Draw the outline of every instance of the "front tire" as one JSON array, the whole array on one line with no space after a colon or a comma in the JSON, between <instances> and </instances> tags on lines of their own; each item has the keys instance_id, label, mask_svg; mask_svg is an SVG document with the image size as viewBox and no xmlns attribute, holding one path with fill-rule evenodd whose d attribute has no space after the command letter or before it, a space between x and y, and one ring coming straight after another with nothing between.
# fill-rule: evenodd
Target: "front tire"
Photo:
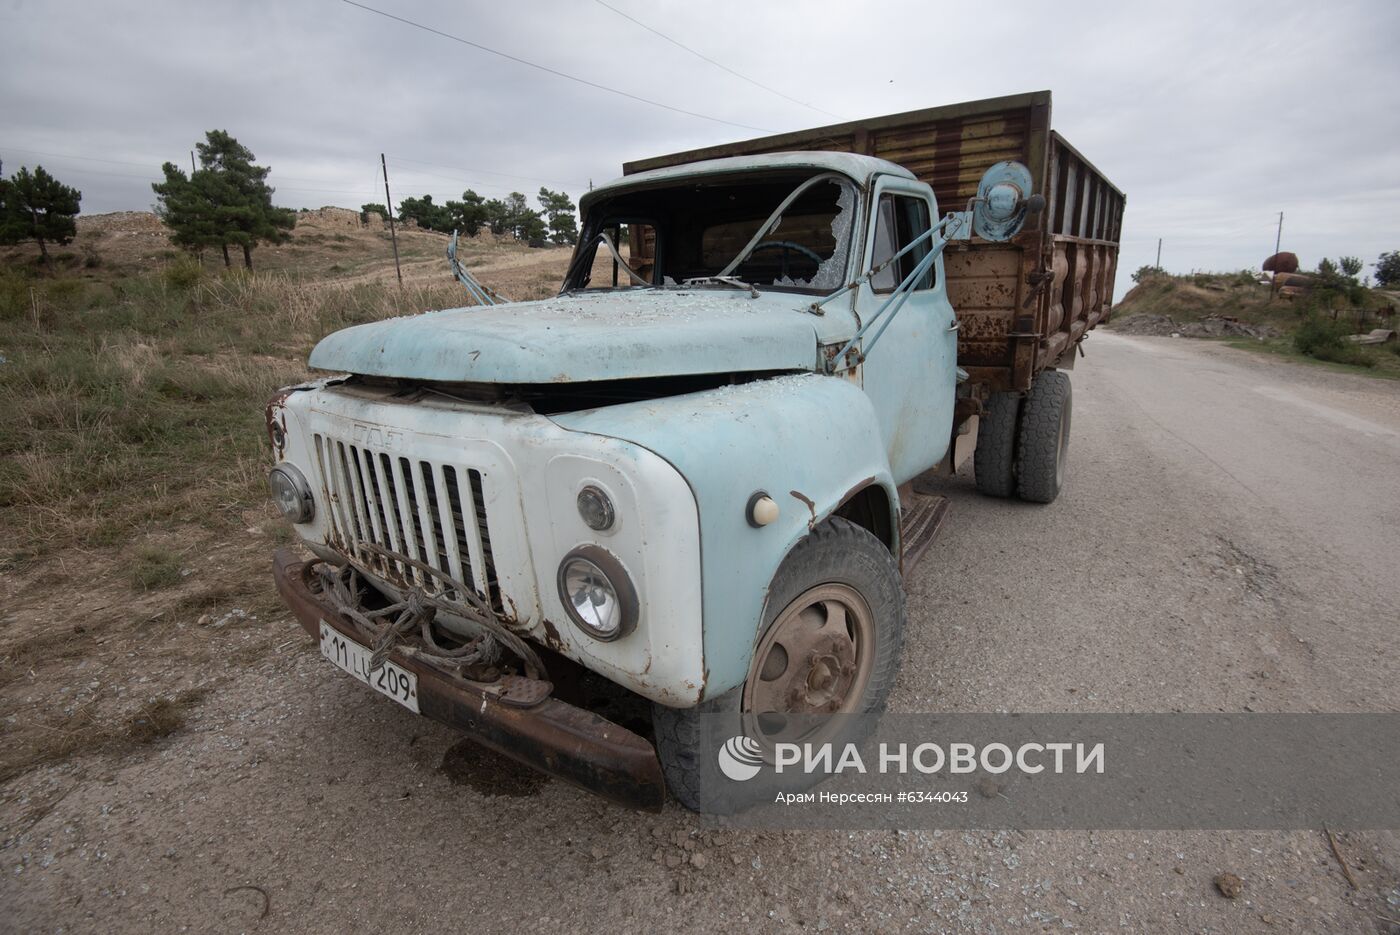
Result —
<instances>
[{"instance_id":1,"label":"front tire","mask_svg":"<svg viewBox=\"0 0 1400 935\"><path fill-rule=\"evenodd\" d=\"M745 721L773 710L788 714L871 714L883 711L900 664L906 619L904 594L897 564L887 547L867 530L843 518L833 517L819 526L787 555L772 581L749 674L743 685L687 710L653 705L653 720L658 754L670 793L684 806L698 812L724 814L739 811L763 797L761 784L745 787L719 772L719 748L727 739L745 734ZM860 737L843 737L842 741L860 741Z\"/></svg>"}]
</instances>

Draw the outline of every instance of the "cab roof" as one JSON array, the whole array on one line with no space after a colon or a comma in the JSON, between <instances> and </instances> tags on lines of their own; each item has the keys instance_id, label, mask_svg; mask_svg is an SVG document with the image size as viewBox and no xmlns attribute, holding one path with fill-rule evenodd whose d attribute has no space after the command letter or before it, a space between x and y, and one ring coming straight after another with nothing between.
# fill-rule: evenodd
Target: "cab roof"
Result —
<instances>
[{"instance_id":1,"label":"cab roof","mask_svg":"<svg viewBox=\"0 0 1400 935\"><path fill-rule=\"evenodd\" d=\"M644 171L622 177L604 184L581 197L580 208L603 196L634 187L710 175L781 169L810 169L816 171L832 171L847 175L859 184L865 185L876 174L886 174L913 180L916 176L907 169L889 161L870 156L840 152L802 151L721 158Z\"/></svg>"}]
</instances>

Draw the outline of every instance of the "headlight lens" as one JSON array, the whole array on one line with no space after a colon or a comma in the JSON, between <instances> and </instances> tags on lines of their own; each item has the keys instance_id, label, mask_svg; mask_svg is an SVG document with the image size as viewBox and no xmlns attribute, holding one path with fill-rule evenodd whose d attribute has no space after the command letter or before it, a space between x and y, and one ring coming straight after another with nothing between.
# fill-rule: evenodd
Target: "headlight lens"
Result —
<instances>
[{"instance_id":1,"label":"headlight lens","mask_svg":"<svg viewBox=\"0 0 1400 935\"><path fill-rule=\"evenodd\" d=\"M582 546L567 555L559 567L558 584L561 600L572 621L589 636L604 641L614 640L630 632L636 625L639 609L635 588L621 563L607 551L597 546Z\"/></svg>"},{"instance_id":2,"label":"headlight lens","mask_svg":"<svg viewBox=\"0 0 1400 935\"><path fill-rule=\"evenodd\" d=\"M592 529L598 531L605 531L611 528L616 520L613 504L607 494L597 486L586 486L577 495L577 508L585 523Z\"/></svg>"},{"instance_id":3,"label":"headlight lens","mask_svg":"<svg viewBox=\"0 0 1400 935\"><path fill-rule=\"evenodd\" d=\"M310 487L302 473L294 465L283 463L273 468L269 475L269 486L272 498L277 505L284 518L293 523L307 523L313 518L315 509L314 499Z\"/></svg>"}]
</instances>

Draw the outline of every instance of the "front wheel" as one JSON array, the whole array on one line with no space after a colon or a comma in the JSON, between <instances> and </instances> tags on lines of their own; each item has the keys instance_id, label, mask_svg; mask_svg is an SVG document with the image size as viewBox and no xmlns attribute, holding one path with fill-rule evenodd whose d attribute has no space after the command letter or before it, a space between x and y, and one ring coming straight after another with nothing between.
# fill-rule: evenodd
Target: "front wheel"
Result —
<instances>
[{"instance_id":1,"label":"front wheel","mask_svg":"<svg viewBox=\"0 0 1400 935\"><path fill-rule=\"evenodd\" d=\"M906 620L904 596L898 567L888 548L866 529L836 516L815 529L784 560L771 584L758 641L744 685L690 709L652 708L657 750L671 794L689 809L709 813L732 813L754 802L756 787L742 785L720 771L719 750L731 737L751 737L753 725L772 715L865 714L882 712L899 668ZM857 742L862 738L842 735L839 742ZM837 719L833 724L849 724L852 719Z\"/></svg>"}]
</instances>

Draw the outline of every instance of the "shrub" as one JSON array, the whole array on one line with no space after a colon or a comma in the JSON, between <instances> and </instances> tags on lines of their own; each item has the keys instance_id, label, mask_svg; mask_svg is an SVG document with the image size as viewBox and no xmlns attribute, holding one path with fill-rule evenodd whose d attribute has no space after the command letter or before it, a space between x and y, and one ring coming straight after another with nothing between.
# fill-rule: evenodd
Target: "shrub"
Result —
<instances>
[{"instance_id":1,"label":"shrub","mask_svg":"<svg viewBox=\"0 0 1400 935\"><path fill-rule=\"evenodd\" d=\"M1149 278L1161 276L1165 276L1165 270L1159 266L1151 265L1144 265L1131 275L1131 279L1136 283L1140 283Z\"/></svg>"},{"instance_id":2,"label":"shrub","mask_svg":"<svg viewBox=\"0 0 1400 935\"><path fill-rule=\"evenodd\" d=\"M165 282L170 288L183 291L189 290L200 282L203 276L203 270L200 264L192 258L185 256L178 259L164 268L162 274Z\"/></svg>"},{"instance_id":3,"label":"shrub","mask_svg":"<svg viewBox=\"0 0 1400 935\"><path fill-rule=\"evenodd\" d=\"M1351 330L1346 324L1329 320L1313 314L1302 322L1293 335L1294 348L1300 353L1310 356L1319 356L1319 352L1338 350L1343 347Z\"/></svg>"},{"instance_id":4,"label":"shrub","mask_svg":"<svg viewBox=\"0 0 1400 935\"><path fill-rule=\"evenodd\" d=\"M1319 360L1371 368L1376 366L1377 360L1363 348L1349 341L1352 330L1346 323L1333 321L1314 315L1306 319L1293 335L1294 348L1299 352Z\"/></svg>"}]
</instances>

